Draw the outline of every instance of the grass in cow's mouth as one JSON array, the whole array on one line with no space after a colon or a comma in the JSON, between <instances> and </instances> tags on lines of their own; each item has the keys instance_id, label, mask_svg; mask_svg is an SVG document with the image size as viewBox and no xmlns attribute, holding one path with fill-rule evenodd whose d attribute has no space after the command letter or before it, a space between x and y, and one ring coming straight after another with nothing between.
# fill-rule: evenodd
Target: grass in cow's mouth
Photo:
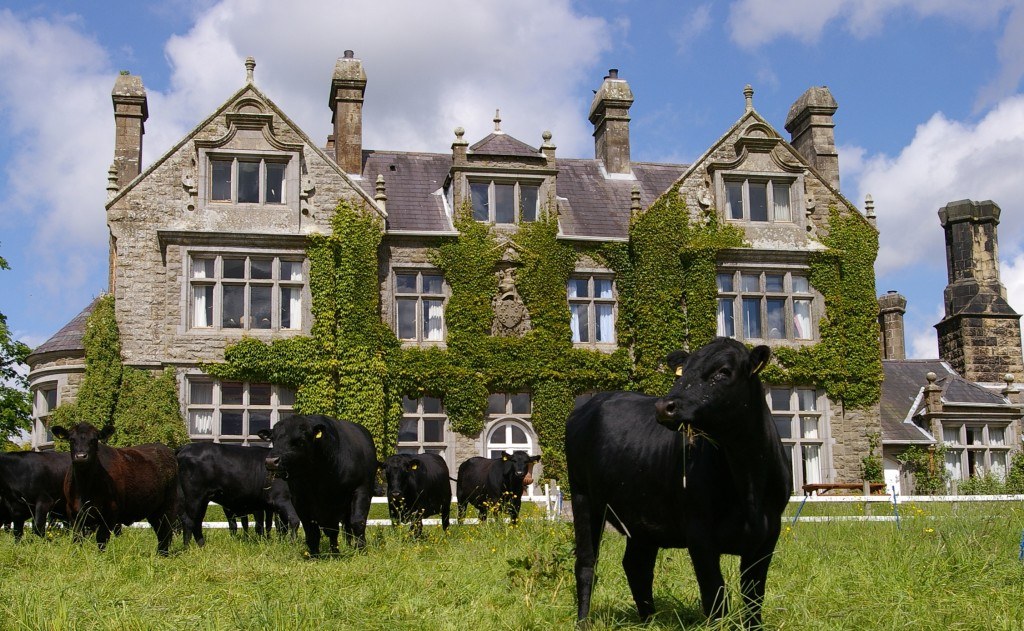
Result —
<instances>
[{"instance_id":1,"label":"grass in cow's mouth","mask_svg":"<svg viewBox=\"0 0 1024 631\"><path fill-rule=\"evenodd\" d=\"M55 629L293 629L318 628L387 629L570 629L575 621L572 524L539 521L533 513L513 529L502 523L452 526L446 535L438 526L425 526L423 539L414 538L408 526L369 528L365 553L344 547L338 555L320 561L303 560L304 540L230 536L226 530L207 530L207 546L183 549L177 536L168 559L156 557L151 528L129 528L100 554L91 540L77 545L69 534L57 532L47 542L29 534L17 545L9 532L0 532L0 628ZM1024 618L1024 567L1018 559L1024 508L1017 503L901 506L901 524L870 522L800 522L782 534L769 577L764 616L768 629L976 628L1015 629ZM658 613L650 626L640 623L620 564L626 538L610 532L605 535L593 603L594 629L738 629L736 616L715 627L704 621L687 551L662 550L656 565L654 591ZM801 516L862 513L862 505L807 504ZM731 556L723 566L730 589L738 588L738 563ZM374 504L374 517L386 517L386 506ZM874 515L886 515L886 504L872 506ZM213 505L206 520L223 519Z\"/></svg>"}]
</instances>

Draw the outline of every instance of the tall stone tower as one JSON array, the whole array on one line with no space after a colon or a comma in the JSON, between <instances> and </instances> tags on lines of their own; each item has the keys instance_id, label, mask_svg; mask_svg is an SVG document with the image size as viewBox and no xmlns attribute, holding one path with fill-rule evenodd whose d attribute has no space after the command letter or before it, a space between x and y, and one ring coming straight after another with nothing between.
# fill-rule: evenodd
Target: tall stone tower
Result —
<instances>
[{"instance_id":1,"label":"tall stone tower","mask_svg":"<svg viewBox=\"0 0 1024 631\"><path fill-rule=\"evenodd\" d=\"M619 78L617 69L610 69L601 86L595 94L590 110L589 119L594 126L595 150L595 157L600 160L609 176L627 176L632 173L631 167L629 121L629 111L634 99L628 83L623 79Z\"/></svg>"},{"instance_id":2,"label":"tall stone tower","mask_svg":"<svg viewBox=\"0 0 1024 631\"><path fill-rule=\"evenodd\" d=\"M879 310L880 342L883 359L901 360L906 358L905 347L905 333L903 316L906 311L907 299L895 291L889 291L885 295L878 297Z\"/></svg>"},{"instance_id":3,"label":"tall stone tower","mask_svg":"<svg viewBox=\"0 0 1024 631\"><path fill-rule=\"evenodd\" d=\"M362 109L367 81L367 77L360 60L355 58L352 50L345 50L343 57L337 60L333 75L329 100L329 105L332 111L333 137L329 140L333 142L337 164L348 174L359 174L362 170Z\"/></svg>"},{"instance_id":4,"label":"tall stone tower","mask_svg":"<svg viewBox=\"0 0 1024 631\"><path fill-rule=\"evenodd\" d=\"M1010 372L1019 380L1024 372L1020 331L1020 316L1007 304L1005 287L1000 283L997 240L997 228L1001 210L993 201L960 200L948 204L937 212L945 234L948 280L944 294L945 314L943 320L936 325L940 356L965 378L976 382L1003 383L1004 375Z\"/></svg>"}]
</instances>

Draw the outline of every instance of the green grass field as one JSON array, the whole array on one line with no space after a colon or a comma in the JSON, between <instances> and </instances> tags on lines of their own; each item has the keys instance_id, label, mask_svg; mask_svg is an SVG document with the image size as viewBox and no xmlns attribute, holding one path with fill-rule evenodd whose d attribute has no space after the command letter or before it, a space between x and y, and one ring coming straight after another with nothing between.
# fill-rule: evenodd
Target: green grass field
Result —
<instances>
[{"instance_id":1,"label":"green grass field","mask_svg":"<svg viewBox=\"0 0 1024 631\"><path fill-rule=\"evenodd\" d=\"M424 540L412 540L406 528L371 527L367 551L358 553L346 548L337 558L306 560L302 541L231 538L225 529L208 531L206 547L183 550L178 536L168 559L155 555L155 537L150 529L128 529L99 554L93 541L80 544L59 531L46 542L28 534L19 545L8 532L0 535L0 629L567 629L573 626L575 614L571 524L528 519L515 528L500 524L454 526L445 536L438 527L427 527ZM1024 520L1024 506L1005 503L956 506L904 505L900 529L893 523L799 523L783 532L770 573L764 615L768 629L1021 629L1024 625L1024 565L1017 559ZM594 598L594 628L674 629L738 628L737 618L712 627L703 621L689 558L684 550L662 551L656 568L655 593L659 614L650 626L639 623L620 565L625 538L611 532L604 540ZM731 589L738 585L738 560L728 557L724 568Z\"/></svg>"}]
</instances>

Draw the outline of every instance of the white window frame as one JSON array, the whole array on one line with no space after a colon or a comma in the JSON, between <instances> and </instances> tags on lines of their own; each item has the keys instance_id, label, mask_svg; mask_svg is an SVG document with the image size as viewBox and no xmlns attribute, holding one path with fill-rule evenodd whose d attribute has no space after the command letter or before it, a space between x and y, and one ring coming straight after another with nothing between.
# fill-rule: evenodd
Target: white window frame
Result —
<instances>
[{"instance_id":1,"label":"white window frame","mask_svg":"<svg viewBox=\"0 0 1024 631\"><path fill-rule=\"evenodd\" d=\"M797 386L771 386L766 393L766 399L781 440L790 458L794 489L799 490L806 484L831 482L831 435L828 411L828 400L822 391L812 388Z\"/></svg>"},{"instance_id":2,"label":"white window frame","mask_svg":"<svg viewBox=\"0 0 1024 631\"><path fill-rule=\"evenodd\" d=\"M186 327L192 331L243 331L253 333L263 331L302 332L305 326L306 315L308 266L304 254L289 252L271 252L216 250L190 250L185 258L186 296ZM225 290L242 286L242 315L238 326L225 326ZM266 288L270 290L269 326L254 326L253 292L259 288ZM243 260L242 277L228 277L224 275L225 261ZM271 266L270 278L253 277L253 261L269 261ZM287 327L283 326L287 306ZM210 260L213 265L199 264Z\"/></svg>"},{"instance_id":3,"label":"white window frame","mask_svg":"<svg viewBox=\"0 0 1024 631\"><path fill-rule=\"evenodd\" d=\"M447 332L445 315L449 291L448 285L441 271L434 268L397 268L392 270L391 284L393 289L393 330L400 341L411 343L445 343ZM425 301L435 302L440 301L441 312L440 317L441 321L440 336L435 338L429 337L426 320L431 316L424 313L424 309L429 307ZM402 301L415 302L414 320L415 334L411 337L403 336L400 315L400 305ZM436 277L441 279L441 292L424 292L424 276ZM410 276L415 275L415 291L399 291L399 276Z\"/></svg>"},{"instance_id":4,"label":"white window frame","mask_svg":"<svg viewBox=\"0 0 1024 631\"><path fill-rule=\"evenodd\" d=\"M588 347L614 347L617 342L617 325L618 307L616 283L613 275L605 273L576 272L571 275L567 287L567 297L570 307L570 326L573 344L577 346ZM611 322L610 339L601 340L597 339L600 328L598 321L598 306L611 307ZM595 281L607 281L610 285L610 297L597 297L597 285ZM583 296L573 296L574 281L586 281L587 295ZM574 306L578 310L585 310L587 322L587 331L581 331ZM585 333L587 340L583 339Z\"/></svg>"},{"instance_id":5,"label":"white window frame","mask_svg":"<svg viewBox=\"0 0 1024 631\"><path fill-rule=\"evenodd\" d=\"M797 223L799 218L797 214L798 206L796 202L797 178L774 175L749 175L729 174L722 177L723 200L722 205L724 215L727 221L740 222L755 224L782 223ZM752 219L751 185L765 186L766 206L766 219ZM788 217L776 218L775 198L780 196L782 189L788 193L787 210ZM736 208L730 196L730 185L740 185L740 208Z\"/></svg>"},{"instance_id":6,"label":"white window frame","mask_svg":"<svg viewBox=\"0 0 1024 631\"><path fill-rule=\"evenodd\" d=\"M58 381L46 381L35 385L32 389L33 397L34 438L36 446L50 445L54 444L54 438L50 432L50 420L52 412L60 405L59 395L60 391L60 385ZM52 398L52 403L47 399ZM52 393L52 397L47 396Z\"/></svg>"},{"instance_id":7,"label":"white window frame","mask_svg":"<svg viewBox=\"0 0 1024 631\"><path fill-rule=\"evenodd\" d=\"M206 153L208 164L206 190L207 199L213 204L284 206L289 203L288 192L289 169L290 155L254 155ZM239 166L241 162L259 165L258 180L258 199L254 201L239 202ZM215 182L214 175L214 166L216 162L230 162L230 180L228 185L230 190L227 198L214 198L214 191ZM281 181L280 201L267 201L268 183L268 168L270 164L283 166Z\"/></svg>"},{"instance_id":8,"label":"white window frame","mask_svg":"<svg viewBox=\"0 0 1024 631\"><path fill-rule=\"evenodd\" d=\"M451 469L449 458L450 426L443 402L440 398L426 396L415 398L403 396L403 414L396 444L396 453L418 454L427 453L432 453L442 456ZM441 439L437 441L426 441L426 426L427 421L441 424ZM404 441L402 435L404 424L415 423L415 439L408 438Z\"/></svg>"},{"instance_id":9,"label":"white window frame","mask_svg":"<svg viewBox=\"0 0 1024 631\"><path fill-rule=\"evenodd\" d=\"M743 267L719 268L716 278L718 293L717 335L745 341L785 341L799 343L809 343L818 339L816 316L816 297L809 281L809 272L805 270ZM769 302L776 303L782 301L782 323L785 329L776 336L771 333L778 328L770 328ZM747 330L748 319L745 305L756 302L761 331L758 336ZM782 277L782 290L768 287L768 278ZM757 276L757 289L746 289L744 282L752 276Z\"/></svg>"},{"instance_id":10,"label":"white window frame","mask_svg":"<svg viewBox=\"0 0 1024 631\"><path fill-rule=\"evenodd\" d=\"M253 433L250 425L252 412L266 413L269 417L269 427L273 427L277 422L293 413L294 405L294 392L287 388L273 384L213 379L204 375L188 375L184 381L185 392L183 397L187 430L192 440L247 444L264 442ZM223 429L223 412L242 412L242 434L224 434ZM225 402L224 391L226 387L241 387L241 403ZM252 393L255 388L269 388L269 403L252 403ZM210 386L210 401L197 401L194 396L198 392L193 387Z\"/></svg>"},{"instance_id":11,"label":"white window frame","mask_svg":"<svg viewBox=\"0 0 1024 631\"><path fill-rule=\"evenodd\" d=\"M505 178L492 178L476 176L468 176L467 181L467 192L474 220L499 225L515 225L521 223L527 223L539 220L541 211L541 180ZM514 216L512 221L497 221L496 213L497 201L497 186L513 186L513 196ZM535 189L537 194L536 207L533 219L523 217L522 187L530 187ZM481 210L475 203L474 191L481 186L487 186L487 219L483 218Z\"/></svg>"},{"instance_id":12,"label":"white window frame","mask_svg":"<svg viewBox=\"0 0 1024 631\"><path fill-rule=\"evenodd\" d=\"M946 448L945 465L950 480L966 480L970 478L991 474L1001 481L1005 481L1010 463L1012 446L1016 444L1009 422L958 420L954 421L942 420L942 441ZM1002 430L1002 440L993 444L994 434L993 430ZM997 454L1002 459L1001 465L992 457ZM975 442L975 438L981 438L980 442ZM978 430L978 434L971 430Z\"/></svg>"}]
</instances>

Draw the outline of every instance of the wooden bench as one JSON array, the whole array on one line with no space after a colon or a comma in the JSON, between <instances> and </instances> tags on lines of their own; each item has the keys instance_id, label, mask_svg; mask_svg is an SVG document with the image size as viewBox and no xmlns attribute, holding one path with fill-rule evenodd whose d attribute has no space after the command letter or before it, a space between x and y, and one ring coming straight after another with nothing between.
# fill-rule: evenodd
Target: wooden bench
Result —
<instances>
[{"instance_id":1,"label":"wooden bench","mask_svg":"<svg viewBox=\"0 0 1024 631\"><path fill-rule=\"evenodd\" d=\"M866 483L815 483L813 484L806 484L802 486L805 495L810 495L813 493L823 495L832 490L856 490L863 491ZM867 483L871 494L879 494L885 491L885 484L877 482Z\"/></svg>"}]
</instances>

